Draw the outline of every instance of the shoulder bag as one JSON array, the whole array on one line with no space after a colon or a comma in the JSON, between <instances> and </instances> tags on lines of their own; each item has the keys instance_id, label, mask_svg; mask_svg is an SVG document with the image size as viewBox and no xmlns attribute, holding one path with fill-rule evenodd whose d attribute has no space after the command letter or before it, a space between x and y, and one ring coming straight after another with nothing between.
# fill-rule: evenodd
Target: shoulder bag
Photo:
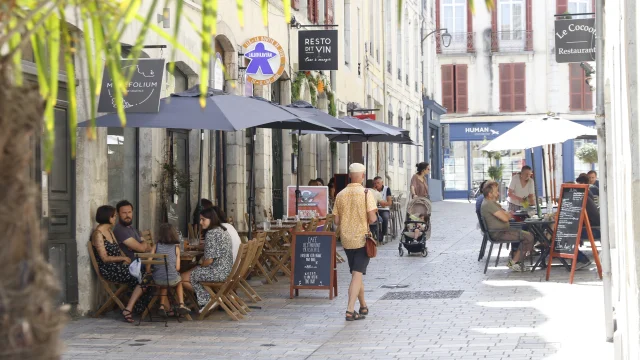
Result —
<instances>
[{"instance_id":1,"label":"shoulder bag","mask_svg":"<svg viewBox=\"0 0 640 360\"><path fill-rule=\"evenodd\" d=\"M375 258L377 254L377 243L375 239L373 237L370 231L367 231L367 233L365 236L365 244L367 255L370 258ZM368 214L366 204L367 206L367 197L368 189L365 189L365 217L367 220L367 229L369 224L368 221Z\"/></svg>"}]
</instances>

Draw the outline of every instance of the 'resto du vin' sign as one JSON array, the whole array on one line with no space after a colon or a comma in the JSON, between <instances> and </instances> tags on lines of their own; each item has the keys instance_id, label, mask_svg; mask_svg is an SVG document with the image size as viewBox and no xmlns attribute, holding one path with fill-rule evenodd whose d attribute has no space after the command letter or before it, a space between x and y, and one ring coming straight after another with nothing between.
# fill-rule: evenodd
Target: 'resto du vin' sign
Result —
<instances>
[{"instance_id":1,"label":"'resto du vin' sign","mask_svg":"<svg viewBox=\"0 0 640 360\"><path fill-rule=\"evenodd\" d=\"M307 31L298 31L298 54L299 70L307 71L316 70L314 71L325 70L338 70L338 30L311 30Z\"/></svg>"},{"instance_id":2,"label":"'resto du vin' sign","mask_svg":"<svg viewBox=\"0 0 640 360\"><path fill-rule=\"evenodd\" d=\"M555 21L555 48L556 62L561 63L573 63L595 61L596 51L596 45L595 38L596 34L594 17L589 19L563 19Z\"/></svg>"}]
</instances>

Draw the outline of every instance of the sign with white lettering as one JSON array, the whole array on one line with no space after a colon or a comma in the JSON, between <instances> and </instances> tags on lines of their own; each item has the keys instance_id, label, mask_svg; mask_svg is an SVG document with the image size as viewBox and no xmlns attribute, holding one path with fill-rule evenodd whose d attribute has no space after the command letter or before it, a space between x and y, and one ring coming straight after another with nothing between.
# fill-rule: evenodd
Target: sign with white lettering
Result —
<instances>
[{"instance_id":1,"label":"sign with white lettering","mask_svg":"<svg viewBox=\"0 0 640 360\"><path fill-rule=\"evenodd\" d=\"M338 30L313 30L309 31L298 31L298 55L299 69L304 71L319 70L338 70Z\"/></svg>"},{"instance_id":2,"label":"sign with white lettering","mask_svg":"<svg viewBox=\"0 0 640 360\"><path fill-rule=\"evenodd\" d=\"M274 82L281 76L284 71L286 58L284 50L280 44L272 38L264 36L257 36L246 41L243 46L245 52L244 57L250 60L246 70L247 80L255 85L268 85Z\"/></svg>"},{"instance_id":3,"label":"sign with white lettering","mask_svg":"<svg viewBox=\"0 0 640 360\"><path fill-rule=\"evenodd\" d=\"M123 98L124 108L126 113L157 113L159 110L159 106L164 70L165 59L138 59L136 64L134 60L122 60L122 69L125 73L133 68L133 75L127 86L127 93ZM116 104L113 89L113 82L110 73L105 65L103 76L102 86L98 106L98 112L109 113L116 112Z\"/></svg>"},{"instance_id":4,"label":"sign with white lettering","mask_svg":"<svg viewBox=\"0 0 640 360\"><path fill-rule=\"evenodd\" d=\"M596 50L595 37L596 33L595 26L595 17L588 19L564 19L555 21L555 46L556 62L561 63L571 63L595 61Z\"/></svg>"},{"instance_id":5,"label":"sign with white lettering","mask_svg":"<svg viewBox=\"0 0 640 360\"><path fill-rule=\"evenodd\" d=\"M336 247L336 240L334 232L311 232L293 233L291 247L292 254L291 260L290 298L294 298L294 290L297 297L299 289L328 289L330 293L330 299L337 295Z\"/></svg>"}]
</instances>

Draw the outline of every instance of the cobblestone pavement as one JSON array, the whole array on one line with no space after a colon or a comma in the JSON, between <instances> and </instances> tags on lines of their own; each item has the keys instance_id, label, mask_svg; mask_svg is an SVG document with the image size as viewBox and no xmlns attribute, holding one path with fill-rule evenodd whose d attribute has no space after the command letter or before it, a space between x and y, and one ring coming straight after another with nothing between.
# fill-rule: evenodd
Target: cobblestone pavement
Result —
<instances>
[{"instance_id":1,"label":"cobblestone pavement","mask_svg":"<svg viewBox=\"0 0 640 360\"><path fill-rule=\"evenodd\" d=\"M604 341L602 287L594 267L578 271L574 285L568 285L569 273L558 267L553 267L551 281L545 282L544 271L514 273L506 268L506 251L502 252L499 268L490 267L486 275L482 274L484 263L477 260L481 237L472 205L465 202L446 201L433 204L433 232L428 244L430 253L426 259L418 255L398 257L397 242L380 246L377 258L371 261L365 281L370 314L364 321L345 322L346 294L349 281L347 263L339 264L339 297L329 301L327 291L300 290L300 297L290 301L288 284L284 277L277 285L262 285L255 287L265 300L248 317L238 322L232 321L221 311L202 321L163 324L143 322L140 328L124 323L114 314L102 319L85 318L71 322L63 334L67 347L64 359L382 359L613 359L613 347ZM407 284L406 288L382 288L383 285Z\"/></svg>"}]
</instances>

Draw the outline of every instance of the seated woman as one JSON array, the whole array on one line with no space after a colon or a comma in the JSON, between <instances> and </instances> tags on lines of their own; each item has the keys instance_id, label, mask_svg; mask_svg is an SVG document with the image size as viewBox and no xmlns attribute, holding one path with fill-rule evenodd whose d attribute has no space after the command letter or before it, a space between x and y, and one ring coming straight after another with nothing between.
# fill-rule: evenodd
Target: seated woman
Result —
<instances>
[{"instance_id":1,"label":"seated woman","mask_svg":"<svg viewBox=\"0 0 640 360\"><path fill-rule=\"evenodd\" d=\"M242 242L238 233L234 226L226 222L227 217L224 211L217 206L213 206L214 211L215 210L216 214L222 223L222 225L230 235L232 244L233 261L235 262L239 248Z\"/></svg>"},{"instance_id":2,"label":"seated woman","mask_svg":"<svg viewBox=\"0 0 640 360\"><path fill-rule=\"evenodd\" d=\"M104 205L97 208L95 219L98 225L91 235L91 241L100 274L107 281L119 284L127 284L133 291L125 308L122 312L125 321L133 323L132 313L135 305L135 312L139 313L144 311L145 305L142 301L138 304L137 302L143 292L138 282L137 278L130 274L129 270L129 266L131 259L122 252L118 243L112 230L116 223L117 216L115 207Z\"/></svg>"},{"instance_id":3,"label":"seated woman","mask_svg":"<svg viewBox=\"0 0 640 360\"><path fill-rule=\"evenodd\" d=\"M181 315L185 315L190 311L184 304L184 299L183 288L179 272L180 268L180 246L179 248L180 241L179 236L174 226L165 222L160 227L157 242L152 248L151 253L167 255L167 268L163 265L154 265L152 274L155 285L166 286L175 287L179 305L177 310ZM167 295L167 288L160 289L160 303L159 312L163 317L175 315L171 309ZM151 265L146 265L146 273L150 272Z\"/></svg>"},{"instance_id":4,"label":"seated woman","mask_svg":"<svg viewBox=\"0 0 640 360\"><path fill-rule=\"evenodd\" d=\"M182 274L182 279L184 287L195 292L201 312L211 299L210 295L199 282L224 282L229 275L233 266L232 240L230 235L222 224L213 207L202 211L200 215L200 221L203 231L206 231L204 249L204 254L201 265Z\"/></svg>"}]
</instances>

